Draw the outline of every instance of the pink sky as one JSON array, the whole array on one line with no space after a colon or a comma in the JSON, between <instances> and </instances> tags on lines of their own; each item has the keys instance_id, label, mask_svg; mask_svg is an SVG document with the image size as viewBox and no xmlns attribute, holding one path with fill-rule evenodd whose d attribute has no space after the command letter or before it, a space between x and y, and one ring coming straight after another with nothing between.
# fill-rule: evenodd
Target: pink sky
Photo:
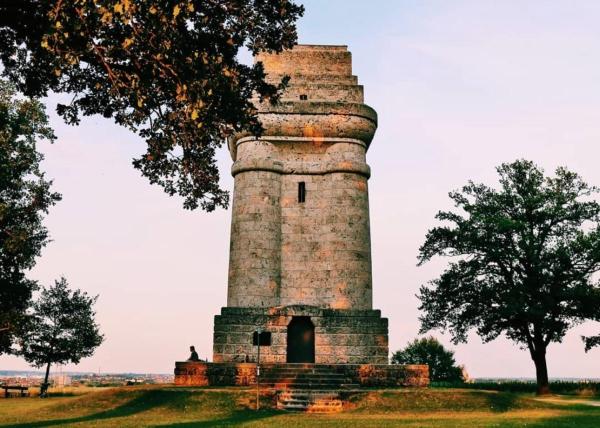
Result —
<instances>
[{"instance_id":1,"label":"pink sky","mask_svg":"<svg viewBox=\"0 0 600 428\"><path fill-rule=\"evenodd\" d=\"M370 183L374 304L390 322L390 350L397 350L418 333L417 287L442 272L443 259L416 268L417 251L438 210L451 207L446 194L471 179L493 184L496 165L522 157L533 160L549 171L562 164L580 173L589 182L600 186L600 49L600 3L593 1L384 1L370 2L339 0L324 2L306 1L307 14L299 23L300 43L347 44L353 55L354 71L365 88L366 102L378 111L380 124L367 158L373 173ZM188 346L194 343L201 357L211 357L213 317L226 302L230 210L211 213L183 211L180 199L169 197L133 170L130 160L144 149L140 138L97 116L85 119L79 127L67 127L53 115L58 143L39 147L47 155L43 166L64 198L46 218L53 240L45 250L31 276L46 284L64 274L72 286L100 295L97 307L98 319L107 339L94 356L66 369L99 371L172 372L174 360L186 359ZM457 360L475 377L533 377L535 373L528 354L503 338L485 345L474 335L468 344L455 346ZM563 342L549 348L549 370L552 377L600 377L600 348L585 354L579 335L600 332L600 324L588 324L572 329ZM229 154L223 149L219 154L223 186L232 190ZM27 364L18 358L2 356L0 369L28 369ZM59 97L47 100L51 111ZM433 332L447 344L447 336Z\"/></svg>"}]
</instances>

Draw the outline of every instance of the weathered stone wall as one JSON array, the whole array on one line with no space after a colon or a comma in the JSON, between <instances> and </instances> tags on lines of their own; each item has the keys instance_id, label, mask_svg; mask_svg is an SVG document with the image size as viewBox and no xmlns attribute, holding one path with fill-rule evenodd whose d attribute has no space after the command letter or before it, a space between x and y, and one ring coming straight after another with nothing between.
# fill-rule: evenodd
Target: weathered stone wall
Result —
<instances>
[{"instance_id":1,"label":"weathered stone wall","mask_svg":"<svg viewBox=\"0 0 600 428\"><path fill-rule=\"evenodd\" d=\"M293 316L309 316L315 327L315 362L324 364L355 363L386 364L388 356L387 320L372 310L371 259L368 190L369 167L366 162L366 152L377 128L377 114L363 102L363 89L352 74L351 54L345 46L298 46L280 54L262 54L256 59L264 63L268 81L277 82L285 75L291 75L290 84L277 105L255 101L264 130L260 139L240 132L227 142L233 159L232 174L235 178L233 199L228 294L228 305L215 320L213 361L218 362L240 362L256 357L251 335L259 326L272 333L272 346L264 348L263 361L277 363L286 362L287 328ZM306 195L304 202L298 200L299 182L305 183Z\"/></svg>"},{"instance_id":2,"label":"weathered stone wall","mask_svg":"<svg viewBox=\"0 0 600 428\"><path fill-rule=\"evenodd\" d=\"M429 385L429 370L427 365L394 365L362 364L348 364L346 365L321 365L346 376L352 383L367 387L425 387ZM191 386L248 386L256 383L256 365L252 363L219 363L191 362L176 362L175 375L175 384ZM269 363L261 364L261 368L265 369L269 368Z\"/></svg>"},{"instance_id":3,"label":"weathered stone wall","mask_svg":"<svg viewBox=\"0 0 600 428\"><path fill-rule=\"evenodd\" d=\"M367 181L370 173L365 154L376 128L376 113L363 103L362 87L357 86L351 68L351 55L344 46L299 46L278 55L262 54L257 59L263 62L269 79L276 81L286 74L292 75L291 83L279 105L258 104L260 118L265 128L264 136L259 139L239 134L230 141L230 149L235 162L232 169L235 180L232 221L228 295L228 307L265 307L295 305L310 305L324 308L347 309L372 309L371 261ZM306 201L298 202L298 186L301 181L306 184Z\"/></svg>"},{"instance_id":4,"label":"weathered stone wall","mask_svg":"<svg viewBox=\"0 0 600 428\"><path fill-rule=\"evenodd\" d=\"M359 144L343 143L329 144L329 151L322 155L323 162L311 161L312 153L300 153L293 151L294 143L279 143L277 160L284 164L293 164L294 174L285 174L265 169L248 170L236 174L233 211L228 306L249 307L303 304L325 307L366 309L371 308L372 297L367 175L369 170L365 163L357 160L361 154L355 151L362 148ZM304 182L306 186L306 199L304 203L298 203L298 182ZM342 166L321 174L313 173L319 164L324 171L329 165ZM280 166L273 162L273 170ZM354 160L345 160L355 155ZM285 150L292 152L286 156Z\"/></svg>"},{"instance_id":5,"label":"weathered stone wall","mask_svg":"<svg viewBox=\"0 0 600 428\"><path fill-rule=\"evenodd\" d=\"M335 308L370 309L372 304L371 265L367 182L369 169L365 161L365 145L352 141L327 142L285 141L247 141L239 145L238 159L234 165L235 183L231 235L228 307L264 307L298 304ZM298 201L298 182L304 182L306 186L306 198L304 204Z\"/></svg>"},{"instance_id":6,"label":"weathered stone wall","mask_svg":"<svg viewBox=\"0 0 600 428\"><path fill-rule=\"evenodd\" d=\"M257 347L252 345L252 334L259 327L271 333L272 342L271 346L261 346L261 361L267 363L285 363L287 359L287 328L293 316L309 316L315 328L315 364L355 364L359 363L386 364L388 360L388 328L387 319L381 317L380 310L348 310L324 309L306 306L287 306L276 308L263 309L255 308L222 308L221 315L215 316L213 355L213 362L243 362L247 360L255 363L257 356Z\"/></svg>"},{"instance_id":7,"label":"weathered stone wall","mask_svg":"<svg viewBox=\"0 0 600 428\"><path fill-rule=\"evenodd\" d=\"M176 362L174 383L177 385L198 386L207 386L211 385L228 386L246 386L256 384L256 364L252 363L222 363L218 364L203 362L198 362L186 361L184 362Z\"/></svg>"},{"instance_id":8,"label":"weathered stone wall","mask_svg":"<svg viewBox=\"0 0 600 428\"><path fill-rule=\"evenodd\" d=\"M293 84L298 80L311 82L320 81L340 81L355 84L352 74L351 54L344 45L297 45L291 50L286 50L279 54L260 53L255 60L262 62L270 80L277 82L284 75L291 75Z\"/></svg>"},{"instance_id":9,"label":"weathered stone wall","mask_svg":"<svg viewBox=\"0 0 600 428\"><path fill-rule=\"evenodd\" d=\"M281 269L281 209L280 204L281 188L280 175L271 171L254 170L235 175L231 236L228 299L228 306L251 306L264 307L275 306L279 304Z\"/></svg>"}]
</instances>

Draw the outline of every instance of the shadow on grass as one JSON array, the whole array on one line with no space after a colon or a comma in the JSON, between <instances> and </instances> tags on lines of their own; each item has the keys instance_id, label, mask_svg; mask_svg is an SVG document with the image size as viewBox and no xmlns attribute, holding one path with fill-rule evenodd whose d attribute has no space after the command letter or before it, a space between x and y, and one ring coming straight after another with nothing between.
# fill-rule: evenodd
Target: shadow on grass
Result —
<instances>
[{"instance_id":1,"label":"shadow on grass","mask_svg":"<svg viewBox=\"0 0 600 428\"><path fill-rule=\"evenodd\" d=\"M272 410L263 410L257 411L248 409L246 410L241 410L235 411L229 416L218 419L204 420L193 421L176 423L160 425L156 425L156 427L164 428L169 427L183 428L192 427L226 427L273 417L282 413Z\"/></svg>"},{"instance_id":2,"label":"shadow on grass","mask_svg":"<svg viewBox=\"0 0 600 428\"><path fill-rule=\"evenodd\" d=\"M109 410L98 412L88 415L70 418L56 419L18 424L1 425L1 426L22 427L43 427L54 426L84 422L89 422L115 418L131 416L135 414L143 412L165 405L173 406L185 402L193 393L189 391L173 391L147 390L140 393L140 396Z\"/></svg>"},{"instance_id":3,"label":"shadow on grass","mask_svg":"<svg viewBox=\"0 0 600 428\"><path fill-rule=\"evenodd\" d=\"M518 397L516 394L510 393L489 393L485 395L488 402L489 408L492 412L506 412L520 407Z\"/></svg>"},{"instance_id":4,"label":"shadow on grass","mask_svg":"<svg viewBox=\"0 0 600 428\"><path fill-rule=\"evenodd\" d=\"M50 398L51 397L73 397L79 395L74 392L52 392L48 394Z\"/></svg>"},{"instance_id":5,"label":"shadow on grass","mask_svg":"<svg viewBox=\"0 0 600 428\"><path fill-rule=\"evenodd\" d=\"M579 407L575 412L567 415L550 418L541 419L531 424L527 424L530 428L543 428L547 427L560 428L571 428L575 427L582 428L596 428L600 426L600 409L590 407L584 408Z\"/></svg>"}]
</instances>

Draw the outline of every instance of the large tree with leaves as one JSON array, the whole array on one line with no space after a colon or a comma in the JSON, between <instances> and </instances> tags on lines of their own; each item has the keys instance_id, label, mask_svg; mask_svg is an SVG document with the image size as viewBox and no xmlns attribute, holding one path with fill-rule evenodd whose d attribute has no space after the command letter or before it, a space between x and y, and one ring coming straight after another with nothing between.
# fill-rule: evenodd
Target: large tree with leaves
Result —
<instances>
[{"instance_id":1,"label":"large tree with leaves","mask_svg":"<svg viewBox=\"0 0 600 428\"><path fill-rule=\"evenodd\" d=\"M215 151L231 133L243 130L259 135L262 129L255 108L249 100L253 95L275 102L283 85L266 84L262 64L248 66L239 62L238 53L243 46L253 53L261 51L279 51L293 46L297 39L295 23L304 9L288 0L5 0L0 3L0 58L6 75L28 96L44 96L50 91L69 93L74 97L68 105L58 105L58 112L68 123L77 124L81 115L100 114L136 132L147 141L147 153L134 160L134 165L152 182L163 186L167 193L183 195L185 208L193 209L199 206L208 211L228 205L228 194L219 187L219 176L214 157Z\"/></svg>"},{"instance_id":2,"label":"large tree with leaves","mask_svg":"<svg viewBox=\"0 0 600 428\"><path fill-rule=\"evenodd\" d=\"M43 157L37 150L36 144L41 140L53 141L54 137L42 104L34 100L18 98L12 85L0 79L0 354L11 352L15 335L23 324L26 310L30 303L32 292L36 287L36 283L26 277L26 272L34 266L35 260L48 240L48 232L42 223L44 215L53 204L60 199L60 195L51 191L51 182L45 178L40 166Z\"/></svg>"},{"instance_id":3,"label":"large tree with leaves","mask_svg":"<svg viewBox=\"0 0 600 428\"><path fill-rule=\"evenodd\" d=\"M459 191L449 193L458 211L441 211L436 218L447 224L430 229L420 251L419 259L420 265L435 256L448 256L454 258L440 277L420 289L422 332L437 328L450 330L455 342L466 341L468 332L473 328L484 341L491 341L502 334L528 350L535 365L539 394L549 392L546 352L549 343L560 342L569 328L588 319L597 320L600 303L600 287L592 275L600 269L600 206L593 198L598 190L586 184L578 175L563 168L558 168L553 177L545 176L543 171L531 162L521 160L498 167L500 186L496 188L470 182Z\"/></svg>"},{"instance_id":4,"label":"large tree with leaves","mask_svg":"<svg viewBox=\"0 0 600 428\"><path fill-rule=\"evenodd\" d=\"M27 361L37 367L46 366L45 379L42 388L42 397L47 387L51 364L79 363L82 358L91 356L95 350L103 342L103 337L95 320L94 305L98 297L91 297L79 290L70 291L66 280L62 278L51 287L43 289L39 297L33 304L33 310L28 321L28 327L21 336L21 348L20 352Z\"/></svg>"}]
</instances>

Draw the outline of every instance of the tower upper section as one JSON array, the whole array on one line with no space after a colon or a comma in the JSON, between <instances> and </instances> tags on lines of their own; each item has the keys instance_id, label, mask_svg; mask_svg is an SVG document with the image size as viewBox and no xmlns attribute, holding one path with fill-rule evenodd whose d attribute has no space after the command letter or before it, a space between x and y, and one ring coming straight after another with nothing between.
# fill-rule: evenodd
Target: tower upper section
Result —
<instances>
[{"instance_id":1,"label":"tower upper section","mask_svg":"<svg viewBox=\"0 0 600 428\"><path fill-rule=\"evenodd\" d=\"M234 180L228 294L228 307L270 307L304 305L321 308L370 310L372 306L371 260L368 195L369 167L366 162L366 152L377 128L377 117L375 111L363 103L363 92L351 70L351 55L344 46L300 46L278 54L262 54L256 59L263 62L268 79L277 84L286 75L291 77L289 85L276 105L254 99L264 131L260 137L244 134L235 135L228 143L234 162L232 169Z\"/></svg>"},{"instance_id":2,"label":"tower upper section","mask_svg":"<svg viewBox=\"0 0 600 428\"><path fill-rule=\"evenodd\" d=\"M261 54L256 57L256 62L262 62L268 74L266 79L271 83L278 83L285 75L290 76L290 86L282 97L282 101L298 101L303 94L312 102L341 102L363 104L363 87L357 84L357 77L352 74L351 54L345 46L299 45L293 49L285 51L280 54Z\"/></svg>"},{"instance_id":3,"label":"tower upper section","mask_svg":"<svg viewBox=\"0 0 600 428\"><path fill-rule=\"evenodd\" d=\"M290 81L278 104L274 105L267 101L261 103L254 99L259 112L259 117L264 128L263 135L314 138L348 138L362 141L368 148L377 127L377 114L373 109L363 103L363 86L358 84L358 78L352 74L352 57L346 46L312 45L297 45L292 49L276 54L261 53L255 58L255 62L262 62L267 75L266 80L271 83L278 84L284 76L290 76ZM228 144L234 161L237 153L237 141L250 135L244 132L235 136Z\"/></svg>"}]
</instances>

